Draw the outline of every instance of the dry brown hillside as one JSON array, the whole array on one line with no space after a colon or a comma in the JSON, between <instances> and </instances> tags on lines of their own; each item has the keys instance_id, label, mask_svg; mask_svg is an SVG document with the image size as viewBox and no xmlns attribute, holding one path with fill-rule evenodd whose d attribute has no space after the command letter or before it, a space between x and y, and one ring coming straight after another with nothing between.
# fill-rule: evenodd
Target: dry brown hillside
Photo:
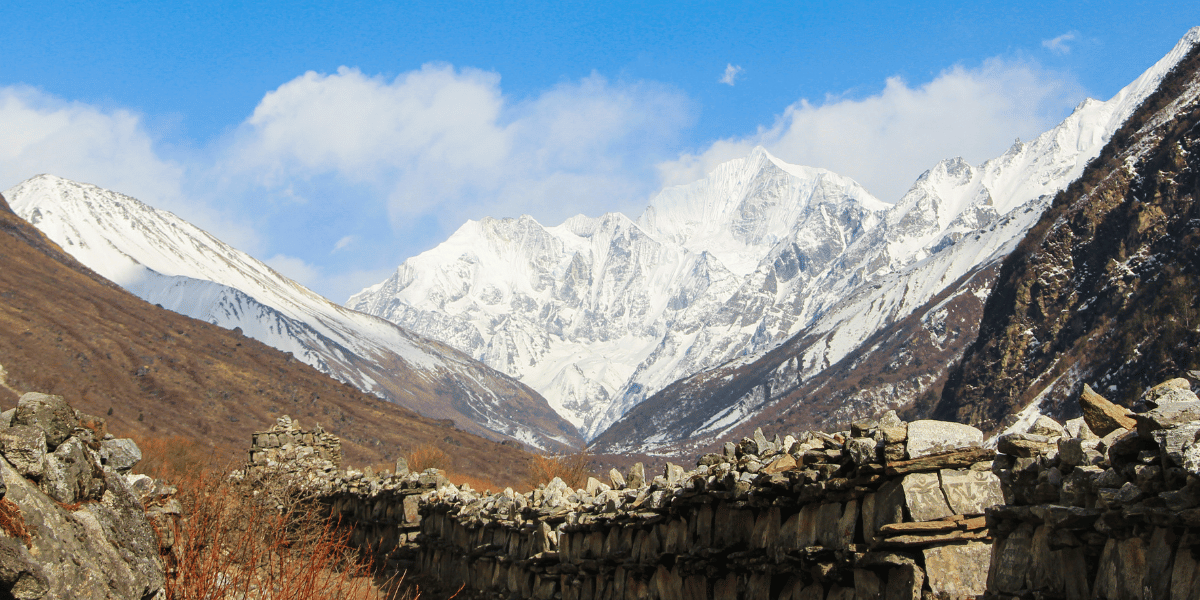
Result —
<instances>
[{"instance_id":1,"label":"dry brown hillside","mask_svg":"<svg viewBox=\"0 0 1200 600\"><path fill-rule=\"evenodd\" d=\"M153 437L183 436L211 448L215 461L242 460L252 432L270 427L278 415L289 414L307 426L317 423L341 437L347 464L364 465L388 461L428 444L445 450L452 470L502 483L525 480L531 456L514 445L493 442L455 429L452 422L427 418L339 383L282 352L236 333L155 307L126 292L76 262L40 232L14 214L0 196L0 381L0 407L13 407L19 392L38 391L62 395L78 409L107 419L111 431L118 436Z\"/></svg>"}]
</instances>

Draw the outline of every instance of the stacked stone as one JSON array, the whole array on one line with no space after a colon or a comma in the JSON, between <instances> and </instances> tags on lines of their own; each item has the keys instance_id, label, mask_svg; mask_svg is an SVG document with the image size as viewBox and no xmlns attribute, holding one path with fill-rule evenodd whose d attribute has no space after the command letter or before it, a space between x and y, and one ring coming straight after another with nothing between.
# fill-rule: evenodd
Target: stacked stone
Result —
<instances>
[{"instance_id":1,"label":"stacked stone","mask_svg":"<svg viewBox=\"0 0 1200 600\"><path fill-rule=\"evenodd\" d=\"M277 418L276 425L267 431L253 433L250 452L250 467L274 467L278 465L286 465L310 470L315 466L327 471L334 471L340 467L342 459L340 440L337 436L326 432L318 425L312 430L303 429L298 420L294 420L287 415Z\"/></svg>"},{"instance_id":2,"label":"stacked stone","mask_svg":"<svg viewBox=\"0 0 1200 600\"><path fill-rule=\"evenodd\" d=\"M982 448L983 433L968 426L930 421L902 422L891 412L881 420L854 424L849 431L830 434L811 432L769 440L761 432L701 458L694 470L668 464L661 475L648 479L640 463L624 474L611 470L608 484L591 478L583 489L572 489L557 479L531 493L484 495L447 485L430 494L424 501L419 570L454 590L463 582L475 597L570 599L677 598L847 600L854 598L917 599L929 594L956 598L983 594L991 550L984 510L1002 500L1000 482L991 471L993 451Z\"/></svg>"},{"instance_id":3,"label":"stacked stone","mask_svg":"<svg viewBox=\"0 0 1200 600\"><path fill-rule=\"evenodd\" d=\"M1174 379L1148 390L1140 401L1149 410L1137 415L1111 403L1087 386L1079 398L1084 416L1061 425L1043 416L1026 431L1000 436L994 470L1001 480L1006 504L988 511L996 538L989 587L992 596L1142 600L1182 600L1200 597L1200 572L1196 558L1200 543L1200 404L1187 379Z\"/></svg>"}]
</instances>

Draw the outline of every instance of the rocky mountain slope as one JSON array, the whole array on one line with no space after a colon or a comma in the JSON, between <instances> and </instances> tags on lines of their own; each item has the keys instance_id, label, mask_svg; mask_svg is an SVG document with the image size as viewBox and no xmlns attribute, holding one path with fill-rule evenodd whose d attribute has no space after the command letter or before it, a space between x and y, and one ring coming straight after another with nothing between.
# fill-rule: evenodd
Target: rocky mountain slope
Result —
<instances>
[{"instance_id":1,"label":"rocky mountain slope","mask_svg":"<svg viewBox=\"0 0 1200 600\"><path fill-rule=\"evenodd\" d=\"M1053 204L1004 263L994 292L988 299L978 337L948 381L933 413L996 430L1006 415L1023 409L1070 417L1079 409L1066 399L1075 397L1084 382L1123 404L1132 405L1143 390L1161 380L1200 367L1200 210L1200 51L1193 49L1152 97L1121 128L1083 176L1055 198Z\"/></svg>"},{"instance_id":2,"label":"rocky mountain slope","mask_svg":"<svg viewBox=\"0 0 1200 600\"><path fill-rule=\"evenodd\" d=\"M0 199L0 255L5 258L0 274L0 406L13 407L24 392L36 391L66 396L78 410L105 418L114 434L140 438L177 437L211 449L214 462L242 461L252 432L270 427L283 412L310 424L318 423L341 437L348 464L361 465L389 461L424 444L440 446L451 456L451 469L488 478L522 481L531 457L514 446L486 440L341 384L291 356L238 333L159 308L128 293L76 261L42 233L15 214Z\"/></svg>"},{"instance_id":3,"label":"rocky mountain slope","mask_svg":"<svg viewBox=\"0 0 1200 600\"><path fill-rule=\"evenodd\" d=\"M1169 54L1107 102L1085 101L1062 123L1028 143L1018 142L1003 155L974 168L959 159L944 161L925 173L907 194L884 214L879 225L852 244L812 290L819 307L799 334L769 352L738 359L671 385L626 415L593 442L598 452L675 452L702 447L731 432L745 433L757 425L838 425L891 408L900 408L937 392L944 375L976 335L978 321L1001 260L1011 252L1049 204L1052 195L1078 177L1113 134L1147 96L1154 92L1170 70L1200 41L1200 29L1192 29Z\"/></svg>"},{"instance_id":4,"label":"rocky mountain slope","mask_svg":"<svg viewBox=\"0 0 1200 600\"><path fill-rule=\"evenodd\" d=\"M493 439L512 439L539 448L575 447L581 442L572 426L561 419L537 393L515 380L473 360L447 345L413 335L389 322L340 307L170 213L155 209L125 195L43 174L26 181L5 192L17 214L34 224L80 262L149 302L230 329L238 328L246 335L281 350L345 383L435 418L452 420L462 429Z\"/></svg>"}]
</instances>

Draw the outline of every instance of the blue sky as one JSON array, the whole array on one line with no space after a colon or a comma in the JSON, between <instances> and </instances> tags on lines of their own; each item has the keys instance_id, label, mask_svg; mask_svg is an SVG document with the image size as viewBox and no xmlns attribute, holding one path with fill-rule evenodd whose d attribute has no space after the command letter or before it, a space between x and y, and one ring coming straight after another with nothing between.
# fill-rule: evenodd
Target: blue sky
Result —
<instances>
[{"instance_id":1,"label":"blue sky","mask_svg":"<svg viewBox=\"0 0 1200 600\"><path fill-rule=\"evenodd\" d=\"M856 178L883 201L894 202L920 173L940 159L961 155L975 164L1002 152L1017 137L1029 138L1052 126L1086 96L1106 99L1165 54L1200 16L1194 2L854 3L582 3L144 2L73 3L16 1L0 8L6 31L0 78L0 190L43 171L102 185L179 214L337 301L385 276L402 261L438 243L468 218L532 215L548 225L576 213L595 215L616 209L635 217L658 189L698 178L712 166L761 143L786 161L825 167Z\"/></svg>"}]
</instances>

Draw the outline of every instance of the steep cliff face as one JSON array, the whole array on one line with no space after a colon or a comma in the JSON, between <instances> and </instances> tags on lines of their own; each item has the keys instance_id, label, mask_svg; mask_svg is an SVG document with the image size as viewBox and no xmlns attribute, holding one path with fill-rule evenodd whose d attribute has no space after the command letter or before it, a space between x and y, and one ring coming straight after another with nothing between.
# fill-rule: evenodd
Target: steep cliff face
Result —
<instances>
[{"instance_id":1,"label":"steep cliff face","mask_svg":"<svg viewBox=\"0 0 1200 600\"><path fill-rule=\"evenodd\" d=\"M1036 401L1036 409L1057 416L1072 416L1078 406L1068 401L1084 382L1126 405L1132 404L1143 389L1169 376L1200 367L1200 202L1200 178L1200 55L1193 49L1125 124L1079 179L1057 196L1037 224L1004 263L992 295L987 300L979 336L949 380L932 414L996 430L1005 416Z\"/></svg>"}]
</instances>

